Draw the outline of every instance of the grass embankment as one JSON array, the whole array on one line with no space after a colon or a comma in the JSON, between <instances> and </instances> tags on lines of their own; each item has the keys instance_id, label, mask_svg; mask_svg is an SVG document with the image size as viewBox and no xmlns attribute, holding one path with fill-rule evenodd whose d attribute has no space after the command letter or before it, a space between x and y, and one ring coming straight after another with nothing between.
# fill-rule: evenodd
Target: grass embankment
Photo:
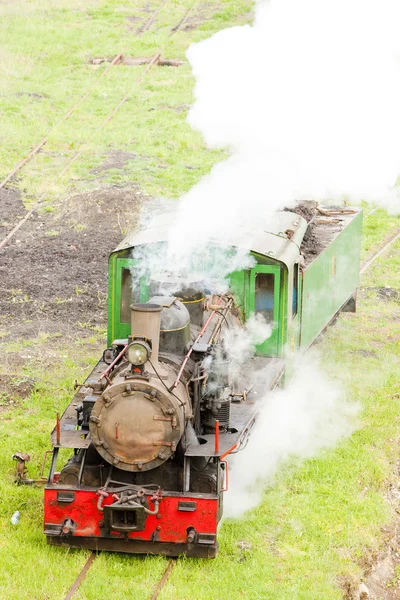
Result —
<instances>
[{"instance_id":1,"label":"grass embankment","mask_svg":"<svg viewBox=\"0 0 400 600\"><path fill-rule=\"evenodd\" d=\"M162 599L250 598L293 599L341 598L340 582L360 578L367 559L385 542L380 529L394 519L394 509L386 500L391 481L396 484L395 465L398 456L400 306L394 297L379 294L374 287L399 287L400 244L396 245L365 274L357 315L342 315L319 346L326 368L345 386L350 399L361 401L360 429L336 448L302 464L285 467L264 494L262 505L238 521L225 521L220 533L221 554L215 561L179 560L162 595ZM68 122L54 132L41 154L22 172L19 184L27 199L46 190L48 204L71 193L114 183L139 184L149 194L178 195L200 178L222 154L206 151L201 137L185 124L185 113L192 100L192 78L187 64L175 69L154 68L138 89L133 84L142 67L116 67ZM162 46L190 3L168 1L151 30L138 38L134 32L149 16L143 3L64 1L55 8L51 2L36 1L2 4L0 21L2 94L0 100L2 116L0 163L3 176L38 141L105 68L87 65L91 56L114 56L122 50L133 56L149 56ZM73 378L81 379L101 353L104 337L97 333L91 339L83 336L66 345L62 337L14 340L3 319L1 352L3 357L1 372L36 379L36 391L11 406L7 395L0 410L0 497L0 595L2 599L37 600L62 598L86 560L87 552L46 547L42 530L42 490L14 486L11 453L20 450L31 452L30 476L37 476L56 411L61 411L71 396ZM94 600L99 598L148 599L166 564L166 559L104 554L95 563L75 598ZM183 58L188 43L202 39L220 28L245 21L250 2L226 1L204 5L203 11L214 12L214 18L176 35L163 54L171 58ZM366 220L363 258L367 258L400 224L379 210ZM83 141L88 139L129 88L133 90L130 100L61 181L55 178ZM120 169L97 170L114 149L133 154ZM21 523L15 527L9 523L14 510L21 510Z\"/></svg>"}]
</instances>

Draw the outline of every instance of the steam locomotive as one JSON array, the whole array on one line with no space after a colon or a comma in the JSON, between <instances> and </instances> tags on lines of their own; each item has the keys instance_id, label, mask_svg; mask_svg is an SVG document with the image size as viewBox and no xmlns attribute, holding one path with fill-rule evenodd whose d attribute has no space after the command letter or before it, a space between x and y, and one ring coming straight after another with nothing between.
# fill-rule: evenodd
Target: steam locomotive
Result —
<instances>
[{"instance_id":1,"label":"steam locomotive","mask_svg":"<svg viewBox=\"0 0 400 600\"><path fill-rule=\"evenodd\" d=\"M244 447L262 403L268 401L268 393L283 381L286 363L295 352L308 347L341 309L355 310L355 292L358 282L362 215L359 210L325 209L325 218L308 220L296 212L282 211L257 230L223 241L227 250L240 246L252 256L254 266L230 273L227 293L210 295L202 278L207 268L185 277L150 274L135 281L137 264L133 250L141 248L162 254L168 241L168 231L174 215L163 215L153 227L127 237L109 257L109 313L108 346L97 365L73 398L51 434L53 449L50 471L44 493L44 526L48 544L135 553L214 557L217 552L217 527L222 514L224 493L228 488L228 457ZM271 327L271 335L257 346L255 355L246 357L239 368L231 360L232 331L240 331L254 315L260 315ZM255 372L263 371L262 384L258 384ZM210 246L221 247L221 241L210 239ZM308 252L310 236L315 241Z\"/></svg>"}]
</instances>

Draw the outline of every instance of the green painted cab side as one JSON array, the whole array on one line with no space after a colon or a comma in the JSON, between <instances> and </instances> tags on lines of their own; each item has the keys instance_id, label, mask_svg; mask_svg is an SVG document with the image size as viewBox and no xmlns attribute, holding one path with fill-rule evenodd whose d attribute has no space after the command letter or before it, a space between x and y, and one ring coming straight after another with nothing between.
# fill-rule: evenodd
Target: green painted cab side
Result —
<instances>
[{"instance_id":1,"label":"green painted cab side","mask_svg":"<svg viewBox=\"0 0 400 600\"><path fill-rule=\"evenodd\" d=\"M129 271L135 266L135 261L126 250L121 251L117 251L111 254L109 259L108 278L108 323L107 342L109 347L115 339L125 339L131 334L130 318L123 319L121 314L123 290L122 286L123 270ZM141 285L140 292L140 301L148 301L148 291L146 286Z\"/></svg>"},{"instance_id":2,"label":"green painted cab side","mask_svg":"<svg viewBox=\"0 0 400 600\"><path fill-rule=\"evenodd\" d=\"M109 259L108 268L108 317L107 340L107 345L110 346L114 339L118 339L115 334L117 326L115 319L115 305L117 300L116 295L120 296L120 290L117 290L115 284L116 262L117 257L115 252L110 255Z\"/></svg>"},{"instance_id":3,"label":"green painted cab side","mask_svg":"<svg viewBox=\"0 0 400 600\"><path fill-rule=\"evenodd\" d=\"M231 274L229 280L230 290L233 295L242 322L246 322L255 312L255 286L256 278L259 273L269 273L275 276L273 328L271 336L262 344L257 347L257 354L264 356L280 356L285 343L285 331L286 317L285 313L286 301L285 286L287 286L287 277L285 271L277 261L272 261L260 255L254 255L260 261L254 268L237 271ZM128 318L123 319L121 313L123 290L122 282L124 270L134 268L135 262L126 250L112 252L109 261L108 331L108 345L111 345L114 340L127 338L130 334L130 323ZM147 301L149 297L147 285L141 285L140 301Z\"/></svg>"}]
</instances>

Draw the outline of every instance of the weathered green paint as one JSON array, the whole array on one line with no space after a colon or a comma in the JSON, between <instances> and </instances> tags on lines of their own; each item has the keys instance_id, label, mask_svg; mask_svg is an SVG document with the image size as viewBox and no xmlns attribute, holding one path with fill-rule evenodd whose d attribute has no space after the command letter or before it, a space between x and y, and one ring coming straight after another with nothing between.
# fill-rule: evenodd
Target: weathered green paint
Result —
<instances>
[{"instance_id":1,"label":"weathered green paint","mask_svg":"<svg viewBox=\"0 0 400 600\"><path fill-rule=\"evenodd\" d=\"M292 285L294 264L300 259L300 253L295 253L291 243L290 251L283 245L284 261L278 257L258 252L250 252L257 264L253 268L232 273L229 278L229 286L242 321L246 322L255 311L255 284L258 273L272 273L275 279L274 298L273 330L271 337L257 347L257 354L264 356L290 356L296 349L308 347L333 318L356 289L359 279L359 267L362 214L360 211L333 240L307 267L303 273L299 268L297 297L298 303L297 315L292 316ZM121 298L122 268L134 268L135 262L131 254L132 248L122 244L110 257L109 268L108 345L116 339L127 338L130 333L130 323L121 323ZM194 257L197 266L201 265L204 270L213 258L213 248ZM140 288L140 302L149 300L149 287L142 277ZM228 254L232 248L226 248Z\"/></svg>"},{"instance_id":2,"label":"weathered green paint","mask_svg":"<svg viewBox=\"0 0 400 600\"><path fill-rule=\"evenodd\" d=\"M246 299L246 290L248 286L249 272L243 270L241 271L237 271L231 274L229 284L230 290L233 296L235 303L239 310L239 315L243 323L247 318L247 314L248 309Z\"/></svg>"},{"instance_id":3,"label":"weathered green paint","mask_svg":"<svg viewBox=\"0 0 400 600\"><path fill-rule=\"evenodd\" d=\"M302 275L300 269L298 269L297 274L297 313L294 317L292 316L290 324L287 328L287 335L284 342L285 346L285 350L284 352L285 356L291 356L299 346L300 342L300 327L302 304ZM292 307L293 297L290 293L290 288L288 284L285 290L285 294L287 298L287 308L286 313L287 317L286 321L289 322L292 311ZM288 283L293 275L293 269L295 265L294 264L291 271L288 275Z\"/></svg>"},{"instance_id":4,"label":"weathered green paint","mask_svg":"<svg viewBox=\"0 0 400 600\"><path fill-rule=\"evenodd\" d=\"M247 301L249 308L248 316L250 316L257 313L256 308L256 296L255 291L256 283L256 279L259 274L271 274L274 278L274 297L272 331L270 336L261 344L257 348L257 354L267 356L274 356L278 355L281 345L281 333L282 327L281 308L281 268L277 266L258 265L250 270L249 286L247 292Z\"/></svg>"},{"instance_id":5,"label":"weathered green paint","mask_svg":"<svg viewBox=\"0 0 400 600\"><path fill-rule=\"evenodd\" d=\"M108 346L110 346L113 340L116 339L115 331L116 325L115 314L116 294L121 292L117 290L115 283L116 263L116 253L111 254L109 259L108 274L108 319L107 342Z\"/></svg>"},{"instance_id":6,"label":"weathered green paint","mask_svg":"<svg viewBox=\"0 0 400 600\"><path fill-rule=\"evenodd\" d=\"M359 269L361 241L362 212L354 218L332 242L306 269L303 274L303 284L301 326L301 347L305 348L309 346L327 325L354 292L359 282Z\"/></svg>"}]
</instances>

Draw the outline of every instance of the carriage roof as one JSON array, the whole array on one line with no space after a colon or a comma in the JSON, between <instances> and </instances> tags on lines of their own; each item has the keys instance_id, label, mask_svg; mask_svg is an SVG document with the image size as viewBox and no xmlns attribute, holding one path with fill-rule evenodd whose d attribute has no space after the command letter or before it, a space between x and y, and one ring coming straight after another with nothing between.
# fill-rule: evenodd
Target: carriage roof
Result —
<instances>
[{"instance_id":1,"label":"carriage roof","mask_svg":"<svg viewBox=\"0 0 400 600\"><path fill-rule=\"evenodd\" d=\"M288 267L294 263L300 254L300 246L307 228L307 221L299 215L289 211L276 211L267 222L261 224L256 228L250 229L240 225L234 232L222 230L218 238L210 238L209 242L220 246L231 247L239 247L254 253L265 256L283 263ZM169 238L170 229L176 222L177 212L169 212L158 216L153 219L148 227L129 233L117 247L115 252L129 249L140 245L167 242Z\"/></svg>"}]
</instances>

